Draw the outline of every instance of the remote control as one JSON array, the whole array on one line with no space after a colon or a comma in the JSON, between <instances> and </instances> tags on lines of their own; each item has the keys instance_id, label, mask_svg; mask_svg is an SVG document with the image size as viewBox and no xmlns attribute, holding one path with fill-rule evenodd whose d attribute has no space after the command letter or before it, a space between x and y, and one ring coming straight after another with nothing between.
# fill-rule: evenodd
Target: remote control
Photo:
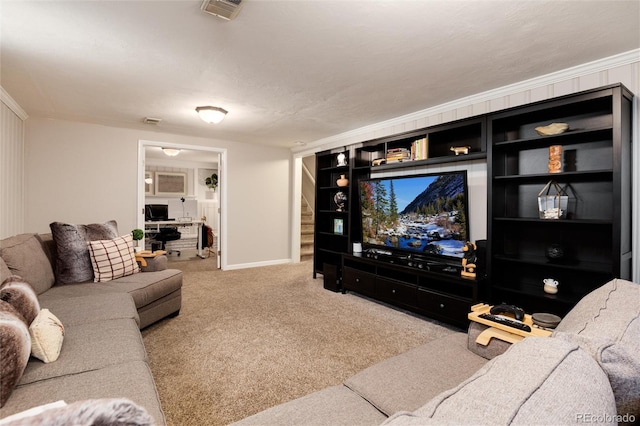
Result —
<instances>
[{"instance_id":1,"label":"remote control","mask_svg":"<svg viewBox=\"0 0 640 426\"><path fill-rule=\"evenodd\" d=\"M479 315L479 317L485 319L501 324L521 330L528 332L531 332L531 327L528 325L518 321L502 316L485 313Z\"/></svg>"}]
</instances>

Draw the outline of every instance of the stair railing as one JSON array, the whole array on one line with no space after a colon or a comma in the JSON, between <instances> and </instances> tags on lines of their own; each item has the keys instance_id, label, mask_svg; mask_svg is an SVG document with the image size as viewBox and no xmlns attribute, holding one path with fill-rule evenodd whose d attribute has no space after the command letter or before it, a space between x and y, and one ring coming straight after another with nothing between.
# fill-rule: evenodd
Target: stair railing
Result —
<instances>
[{"instance_id":1,"label":"stair railing","mask_svg":"<svg viewBox=\"0 0 640 426\"><path fill-rule=\"evenodd\" d=\"M310 171L306 165L302 161L302 168L303 172L302 177L302 197L309 207L313 218L315 217L315 189L316 183L315 178Z\"/></svg>"}]
</instances>

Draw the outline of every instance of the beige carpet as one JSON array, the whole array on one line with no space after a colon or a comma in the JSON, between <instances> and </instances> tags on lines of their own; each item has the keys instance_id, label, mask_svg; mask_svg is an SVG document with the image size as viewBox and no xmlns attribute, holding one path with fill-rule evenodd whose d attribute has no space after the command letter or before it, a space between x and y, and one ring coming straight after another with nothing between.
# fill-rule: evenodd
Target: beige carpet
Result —
<instances>
[{"instance_id":1,"label":"beige carpet","mask_svg":"<svg viewBox=\"0 0 640 426\"><path fill-rule=\"evenodd\" d=\"M454 329L388 307L353 294L342 294L324 290L321 278L313 280L311 262L231 271L216 270L214 259L198 259L189 262L175 261L170 266L184 270L183 302L180 315L154 324L143 331L143 337L168 425L224 425L283 402L341 382L355 373L377 362L439 337L451 333Z\"/></svg>"}]
</instances>

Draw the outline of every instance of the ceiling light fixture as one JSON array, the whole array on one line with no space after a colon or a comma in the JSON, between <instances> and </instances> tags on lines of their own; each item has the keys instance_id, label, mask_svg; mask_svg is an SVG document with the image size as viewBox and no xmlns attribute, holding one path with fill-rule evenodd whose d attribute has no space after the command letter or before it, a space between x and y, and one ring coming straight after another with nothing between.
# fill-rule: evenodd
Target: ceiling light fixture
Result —
<instances>
[{"instance_id":1,"label":"ceiling light fixture","mask_svg":"<svg viewBox=\"0 0 640 426\"><path fill-rule=\"evenodd\" d=\"M173 157L177 156L180 152L180 149L168 148L162 148L163 151L165 155L172 157Z\"/></svg>"},{"instance_id":2,"label":"ceiling light fixture","mask_svg":"<svg viewBox=\"0 0 640 426\"><path fill-rule=\"evenodd\" d=\"M221 122L225 117L228 112L222 108L210 106L200 106L195 109L198 114L202 120L210 124L216 124Z\"/></svg>"}]
</instances>

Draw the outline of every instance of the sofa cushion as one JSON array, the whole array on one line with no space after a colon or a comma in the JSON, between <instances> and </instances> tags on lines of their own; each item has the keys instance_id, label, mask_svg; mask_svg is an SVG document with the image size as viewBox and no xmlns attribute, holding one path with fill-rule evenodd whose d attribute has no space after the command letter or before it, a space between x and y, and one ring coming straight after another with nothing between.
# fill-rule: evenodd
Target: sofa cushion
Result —
<instances>
[{"instance_id":1,"label":"sofa cushion","mask_svg":"<svg viewBox=\"0 0 640 426\"><path fill-rule=\"evenodd\" d=\"M467 338L465 333L456 332L378 363L358 373L345 381L345 385L368 401L386 415L391 415L399 411L413 411L430 399L445 390L450 389L469 377L485 364L488 360L467 350Z\"/></svg>"},{"instance_id":2,"label":"sofa cushion","mask_svg":"<svg viewBox=\"0 0 640 426\"><path fill-rule=\"evenodd\" d=\"M41 240L36 234L20 234L0 241L0 255L8 267L12 274L20 276L32 285L37 294L40 294L52 287L55 281L54 272L50 260Z\"/></svg>"},{"instance_id":3,"label":"sofa cushion","mask_svg":"<svg viewBox=\"0 0 640 426\"><path fill-rule=\"evenodd\" d=\"M50 227L56 247L56 262L55 275L57 283L79 283L93 281L93 270L88 248L86 243L89 241L110 239L118 237L117 222L112 220L108 222L100 224L78 225L59 222L50 223Z\"/></svg>"},{"instance_id":4,"label":"sofa cushion","mask_svg":"<svg viewBox=\"0 0 640 426\"><path fill-rule=\"evenodd\" d=\"M614 279L583 297L560 322L556 328L555 332L565 332L579 334L585 337L608 338L614 341L628 339L631 332L628 326L640 316L640 285L632 282L620 279Z\"/></svg>"},{"instance_id":5,"label":"sofa cushion","mask_svg":"<svg viewBox=\"0 0 640 426\"><path fill-rule=\"evenodd\" d=\"M61 350L64 337L64 327L60 320L47 309L42 309L38 315L34 320L29 327L29 331L32 345L31 352L32 356L46 363L55 362L58 358Z\"/></svg>"},{"instance_id":6,"label":"sofa cushion","mask_svg":"<svg viewBox=\"0 0 640 426\"><path fill-rule=\"evenodd\" d=\"M399 413L389 418L386 425L462 424L570 424L593 421L594 416L601 416L605 423L614 423L616 418L615 400L607 376L589 354L576 345L557 339L540 337L529 337L513 345L503 354L490 361L475 374L456 387L439 395L413 413Z\"/></svg>"},{"instance_id":7,"label":"sofa cushion","mask_svg":"<svg viewBox=\"0 0 640 426\"><path fill-rule=\"evenodd\" d=\"M618 414L625 414L636 419L640 418L640 345L637 341L633 342L614 342L609 339L588 338L570 333L559 332L554 335L554 338L577 344L594 358L607 375L615 396ZM635 339L640 338L640 332L636 326ZM626 424L624 420L619 424Z\"/></svg>"},{"instance_id":8,"label":"sofa cushion","mask_svg":"<svg viewBox=\"0 0 640 426\"><path fill-rule=\"evenodd\" d=\"M608 376L616 398L618 414L628 414L640 419L640 285L622 279L615 279L585 296L567 315L558 326L553 336L579 345L593 356Z\"/></svg>"},{"instance_id":9,"label":"sofa cushion","mask_svg":"<svg viewBox=\"0 0 640 426\"><path fill-rule=\"evenodd\" d=\"M0 411L0 419L30 408L37 404L43 404L63 400L68 403L89 399L112 398L126 398L143 407L152 415L158 425L166 424L151 372L147 363L141 360L112 365L83 373L66 375L48 380L43 380L27 384L21 384L15 388L11 398ZM46 365L46 367L55 366L58 362Z\"/></svg>"},{"instance_id":10,"label":"sofa cushion","mask_svg":"<svg viewBox=\"0 0 640 426\"><path fill-rule=\"evenodd\" d=\"M8 303L0 300L0 407L4 406L15 387L21 379L29 358L31 346L27 325L21 315Z\"/></svg>"},{"instance_id":11,"label":"sofa cushion","mask_svg":"<svg viewBox=\"0 0 640 426\"><path fill-rule=\"evenodd\" d=\"M167 269L161 271L140 273L124 277L111 281L98 284L121 292L125 292L131 295L134 299L135 305L138 309L148 305L163 297L181 289L182 285L182 271L174 269Z\"/></svg>"},{"instance_id":12,"label":"sofa cushion","mask_svg":"<svg viewBox=\"0 0 640 426\"><path fill-rule=\"evenodd\" d=\"M124 398L116 399L94 399L79 401L68 405L62 401L57 404L49 404L36 414L29 414L30 410L16 414L0 421L1 426L31 426L54 425L122 425L151 426L155 424L152 418L145 409Z\"/></svg>"},{"instance_id":13,"label":"sofa cushion","mask_svg":"<svg viewBox=\"0 0 640 426\"><path fill-rule=\"evenodd\" d=\"M108 281L141 272L135 258L132 235L128 234L123 236L112 239L91 241L87 243L88 247L94 275L94 282L101 282Z\"/></svg>"},{"instance_id":14,"label":"sofa cushion","mask_svg":"<svg viewBox=\"0 0 640 426\"><path fill-rule=\"evenodd\" d=\"M309 426L340 425L374 425L379 424L387 418L366 401L343 385L329 387L302 397L265 410L232 424L236 426L254 425L258 426L301 425Z\"/></svg>"},{"instance_id":15,"label":"sofa cushion","mask_svg":"<svg viewBox=\"0 0 640 426\"><path fill-rule=\"evenodd\" d=\"M139 324L139 317L135 306L132 297L125 293L111 292L107 293L88 293L82 292L82 296L64 298L54 297L48 297L50 292L55 292L55 290L63 290L67 287L74 288L90 287L99 286L96 284L81 286L58 286L41 296L41 306L50 310L59 318L66 327L76 325L94 323L114 319L132 319Z\"/></svg>"},{"instance_id":16,"label":"sofa cushion","mask_svg":"<svg viewBox=\"0 0 640 426\"><path fill-rule=\"evenodd\" d=\"M37 295L29 283L18 276L14 275L6 279L0 286L0 299L12 305L23 317L27 325L30 325L40 311L40 306Z\"/></svg>"},{"instance_id":17,"label":"sofa cushion","mask_svg":"<svg viewBox=\"0 0 640 426\"><path fill-rule=\"evenodd\" d=\"M56 362L48 364L33 359L29 362L24 372L20 385L88 371L97 370L108 366L135 361L146 361L147 357L139 329L135 321L128 319L118 319L89 324L70 326L65 326L65 338L60 355Z\"/></svg>"}]
</instances>

